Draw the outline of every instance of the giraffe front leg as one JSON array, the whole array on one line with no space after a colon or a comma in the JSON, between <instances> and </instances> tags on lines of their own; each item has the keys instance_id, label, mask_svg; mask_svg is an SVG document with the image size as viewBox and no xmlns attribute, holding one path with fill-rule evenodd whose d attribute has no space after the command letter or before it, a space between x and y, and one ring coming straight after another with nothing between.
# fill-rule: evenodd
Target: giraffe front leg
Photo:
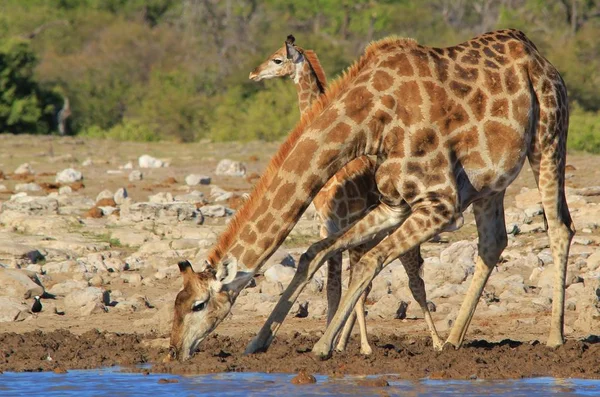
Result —
<instances>
[{"instance_id":1,"label":"giraffe front leg","mask_svg":"<svg viewBox=\"0 0 600 397\"><path fill-rule=\"evenodd\" d=\"M322 359L330 356L333 341L360 297L372 280L382 269L399 256L415 248L445 228L454 218L454 202L435 195L424 195L418 205L413 206L413 212L400 227L362 257L355 271L355 276L334 317L323 335L313 348L313 353Z\"/></svg>"},{"instance_id":2,"label":"giraffe front leg","mask_svg":"<svg viewBox=\"0 0 600 397\"><path fill-rule=\"evenodd\" d=\"M405 217L406 209L392 208L382 203L354 224L335 234L312 245L301 257L296 274L284 292L267 320L257 335L246 348L245 355L265 350L272 340L298 296L314 274L329 257L339 251L363 244L374 239L381 239L383 235L400 224Z\"/></svg>"},{"instance_id":3,"label":"giraffe front leg","mask_svg":"<svg viewBox=\"0 0 600 397\"><path fill-rule=\"evenodd\" d=\"M507 244L507 238L504 217L503 201L504 197L504 191L472 203L479 238L478 245L478 256L475 266L474 275L459 312L445 345L451 345L457 348L461 346L477 305L486 283L502 252Z\"/></svg>"}]
</instances>

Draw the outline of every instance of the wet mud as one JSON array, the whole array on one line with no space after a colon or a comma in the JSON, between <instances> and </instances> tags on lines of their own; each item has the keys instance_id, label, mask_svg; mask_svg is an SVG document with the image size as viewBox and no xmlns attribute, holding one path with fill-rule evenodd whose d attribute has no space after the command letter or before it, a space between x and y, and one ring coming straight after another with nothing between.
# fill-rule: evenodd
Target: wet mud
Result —
<instances>
[{"instance_id":1,"label":"wet mud","mask_svg":"<svg viewBox=\"0 0 600 397\"><path fill-rule=\"evenodd\" d=\"M584 340L570 340L562 347L552 349L539 342L521 342L508 340L497 343L490 343L483 340L467 342L460 350L449 349L439 352L434 352L429 339L387 335L372 338L373 355L366 357L359 354L359 340L353 338L346 352L333 354L329 360L321 360L312 355L310 348L319 339L316 334L283 335L275 340L267 352L246 356L242 354L251 334L232 337L213 335L204 342L195 356L183 363L177 362L162 363L168 349L152 347L152 339L134 334L119 334L90 331L80 335L73 334L65 329L47 333L37 331L21 334L10 333L0 334L0 371L53 371L57 369L88 369L119 365L128 371L181 374L195 374L221 372L267 372L324 374L332 376L385 374L389 379L510 379L546 376L565 378L600 378L600 341L597 337ZM149 364L143 370L139 364Z\"/></svg>"}]
</instances>

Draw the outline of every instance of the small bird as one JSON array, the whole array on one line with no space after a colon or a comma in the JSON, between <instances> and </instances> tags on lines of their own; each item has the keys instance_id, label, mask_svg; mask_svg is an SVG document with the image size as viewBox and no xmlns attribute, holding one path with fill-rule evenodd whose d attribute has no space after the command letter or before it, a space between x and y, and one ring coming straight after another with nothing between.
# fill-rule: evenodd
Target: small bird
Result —
<instances>
[{"instance_id":1,"label":"small bird","mask_svg":"<svg viewBox=\"0 0 600 397\"><path fill-rule=\"evenodd\" d=\"M38 313L42 311L42 304L39 296L35 296L35 302L34 302L32 307L31 310L33 313Z\"/></svg>"}]
</instances>

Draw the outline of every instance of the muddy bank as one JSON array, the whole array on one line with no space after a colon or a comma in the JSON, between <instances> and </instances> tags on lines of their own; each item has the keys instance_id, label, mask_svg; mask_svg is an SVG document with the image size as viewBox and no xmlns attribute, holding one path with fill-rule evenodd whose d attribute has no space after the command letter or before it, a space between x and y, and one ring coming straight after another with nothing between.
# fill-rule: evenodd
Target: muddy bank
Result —
<instances>
[{"instance_id":1,"label":"muddy bank","mask_svg":"<svg viewBox=\"0 0 600 397\"><path fill-rule=\"evenodd\" d=\"M331 359L324 361L316 359L310 352L310 348L319 338L315 335L288 335L277 338L268 352L250 356L241 354L251 335L237 337L211 336L192 359L184 363L162 363L166 349L152 347L152 340L133 334L117 334L92 331L77 336L64 329L49 333L33 332L18 335L13 333L0 334L0 371L51 371L56 369L95 368L118 365L133 371L143 371L132 366L149 363L151 372L182 374L191 374L232 371L249 372L281 372L294 373L304 370L310 373L341 375L392 374L393 378L412 379L428 377L438 379L502 379L547 376L566 378L600 378L600 343L596 340L580 341L570 340L562 348L550 349L540 343L509 341L494 343L483 341L472 341L459 351L434 352L428 339L384 335L372 338L373 356L367 357L360 356L358 339L352 340L347 353L335 353Z\"/></svg>"}]
</instances>

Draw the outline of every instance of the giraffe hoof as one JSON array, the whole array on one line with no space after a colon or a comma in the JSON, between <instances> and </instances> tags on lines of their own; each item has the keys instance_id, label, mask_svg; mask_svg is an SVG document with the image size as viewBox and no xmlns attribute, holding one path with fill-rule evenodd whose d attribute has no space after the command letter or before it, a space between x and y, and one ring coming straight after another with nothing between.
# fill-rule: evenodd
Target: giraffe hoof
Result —
<instances>
[{"instance_id":1,"label":"giraffe hoof","mask_svg":"<svg viewBox=\"0 0 600 397\"><path fill-rule=\"evenodd\" d=\"M435 342L434 340L433 344L433 348L435 352L436 351L440 352L444 350L444 348L445 344L440 341ZM448 345L450 345L449 343Z\"/></svg>"},{"instance_id":2,"label":"giraffe hoof","mask_svg":"<svg viewBox=\"0 0 600 397\"><path fill-rule=\"evenodd\" d=\"M257 353L266 351L266 347L255 341L252 341L246 348L244 352L244 355L256 354Z\"/></svg>"},{"instance_id":3,"label":"giraffe hoof","mask_svg":"<svg viewBox=\"0 0 600 397\"><path fill-rule=\"evenodd\" d=\"M329 348L323 344L319 342L317 342L314 347L313 346L312 352L316 357L322 360L326 360L330 358L331 356L331 352Z\"/></svg>"},{"instance_id":4,"label":"giraffe hoof","mask_svg":"<svg viewBox=\"0 0 600 397\"><path fill-rule=\"evenodd\" d=\"M370 356L373 352L372 348L368 345L364 346L361 346L360 353L361 355L366 356Z\"/></svg>"},{"instance_id":5,"label":"giraffe hoof","mask_svg":"<svg viewBox=\"0 0 600 397\"><path fill-rule=\"evenodd\" d=\"M439 351L447 351L456 350L460 347L458 346L457 346L451 342L446 341L441 347ZM434 348L435 350L435 347Z\"/></svg>"}]
</instances>

